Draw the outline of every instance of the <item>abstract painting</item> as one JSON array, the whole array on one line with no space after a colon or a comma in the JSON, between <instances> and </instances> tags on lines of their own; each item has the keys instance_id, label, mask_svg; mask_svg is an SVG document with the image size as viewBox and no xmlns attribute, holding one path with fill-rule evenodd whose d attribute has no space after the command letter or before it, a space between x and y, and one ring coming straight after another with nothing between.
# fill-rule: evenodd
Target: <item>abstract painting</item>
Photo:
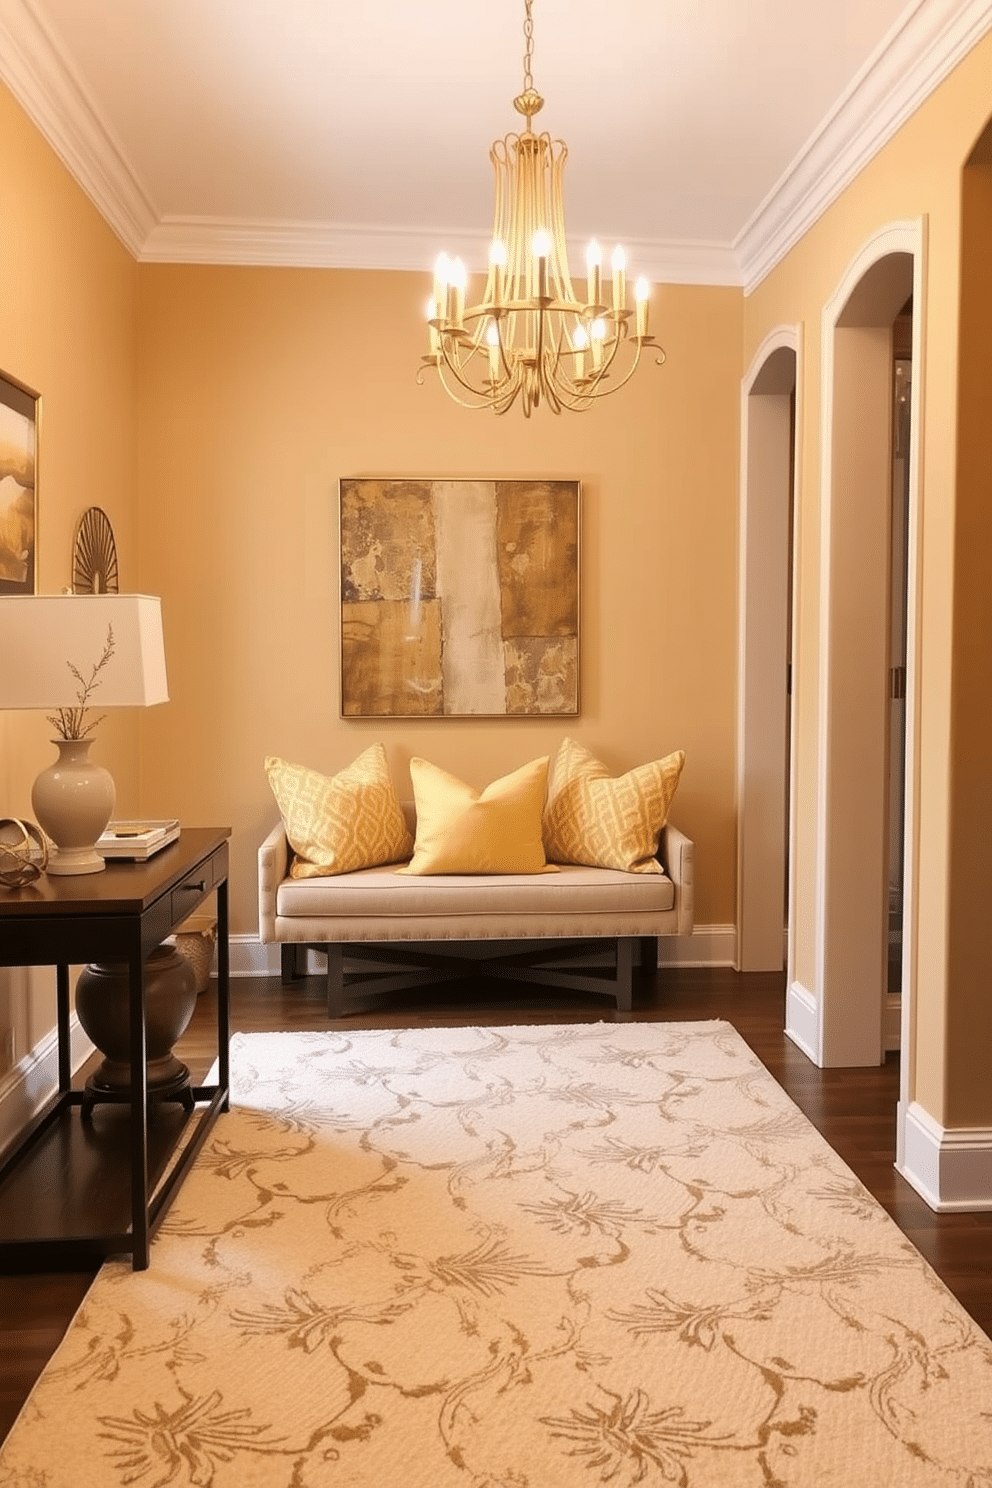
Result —
<instances>
[{"instance_id":1,"label":"abstract painting","mask_svg":"<svg viewBox=\"0 0 992 1488\"><path fill-rule=\"evenodd\" d=\"M578 679L579 485L578 481L408 478L342 478L340 485L341 602L341 709L343 717L574 716L579 712Z\"/></svg>"},{"instance_id":2,"label":"abstract painting","mask_svg":"<svg viewBox=\"0 0 992 1488\"><path fill-rule=\"evenodd\" d=\"M32 595L36 588L36 527L37 523L36 452L38 398L34 393L0 372L0 595Z\"/></svg>"}]
</instances>

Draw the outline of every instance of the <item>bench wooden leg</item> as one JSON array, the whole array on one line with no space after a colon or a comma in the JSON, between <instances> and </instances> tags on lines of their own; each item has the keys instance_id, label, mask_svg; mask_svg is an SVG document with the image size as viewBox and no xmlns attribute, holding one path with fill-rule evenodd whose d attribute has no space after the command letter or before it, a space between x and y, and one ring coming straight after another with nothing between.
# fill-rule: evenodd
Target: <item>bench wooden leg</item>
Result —
<instances>
[{"instance_id":1,"label":"bench wooden leg","mask_svg":"<svg viewBox=\"0 0 992 1488\"><path fill-rule=\"evenodd\" d=\"M292 943L282 943L280 947L281 969L281 985L286 986L290 985L305 973L300 968L298 956L301 951L306 956L306 948Z\"/></svg>"},{"instance_id":2,"label":"bench wooden leg","mask_svg":"<svg viewBox=\"0 0 992 1488\"><path fill-rule=\"evenodd\" d=\"M650 973L657 972L659 965L659 953L658 936L645 936L640 938L641 956L641 967L643 971Z\"/></svg>"},{"instance_id":3,"label":"bench wooden leg","mask_svg":"<svg viewBox=\"0 0 992 1488\"><path fill-rule=\"evenodd\" d=\"M345 950L354 959L403 965L406 969L391 976L380 972L359 976L352 967L348 990L375 997L429 983L441 982L464 976L484 975L583 990L613 991L618 1011L632 1012L635 947L641 946L641 964L651 969L651 952L657 957L657 940L652 937L618 937L615 942L615 976L605 978L596 971L578 974L539 964L543 961L561 959L563 947L482 959L433 955L418 949L395 950L391 947L325 942L311 946L292 943L281 944L282 985L287 986L307 975L307 956L309 949L318 950L327 956L326 983L327 1012L330 1019L346 1016ZM586 957L609 945L609 941L590 941L576 954Z\"/></svg>"},{"instance_id":4,"label":"bench wooden leg","mask_svg":"<svg viewBox=\"0 0 992 1488\"><path fill-rule=\"evenodd\" d=\"M628 1012L632 1010L633 990L633 968L635 937L619 937L616 943L616 1004L619 1011Z\"/></svg>"}]
</instances>

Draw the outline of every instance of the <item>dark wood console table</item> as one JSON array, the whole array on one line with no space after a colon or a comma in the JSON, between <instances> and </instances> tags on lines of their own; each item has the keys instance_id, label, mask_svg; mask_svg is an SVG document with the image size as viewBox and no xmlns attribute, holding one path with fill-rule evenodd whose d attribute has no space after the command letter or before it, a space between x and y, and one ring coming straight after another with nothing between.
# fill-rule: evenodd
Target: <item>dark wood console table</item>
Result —
<instances>
[{"instance_id":1,"label":"dark wood console table","mask_svg":"<svg viewBox=\"0 0 992 1488\"><path fill-rule=\"evenodd\" d=\"M229 1102L228 829L184 829L176 841L145 862L109 862L104 873L42 878L26 888L0 891L0 966L57 966L58 1088L0 1160L0 1273L68 1269L116 1254L130 1254L134 1270L148 1267L150 1240L215 1119ZM217 897L217 1082L193 1087L194 1102L208 1107L198 1112L156 1102L150 1123L146 1073L144 961L213 891ZM85 1123L80 1119L84 1092L71 1086L69 966L94 961L128 964L131 1103L102 1108ZM189 1121L197 1125L168 1175L156 1187ZM103 1216L103 1228L94 1229L93 1211Z\"/></svg>"}]
</instances>

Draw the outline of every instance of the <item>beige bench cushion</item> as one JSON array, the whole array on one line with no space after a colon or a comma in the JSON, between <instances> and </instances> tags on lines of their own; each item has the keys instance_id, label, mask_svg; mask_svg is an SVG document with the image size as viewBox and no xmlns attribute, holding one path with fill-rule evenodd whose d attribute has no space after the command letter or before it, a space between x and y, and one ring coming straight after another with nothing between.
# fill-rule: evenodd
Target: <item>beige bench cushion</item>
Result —
<instances>
[{"instance_id":1,"label":"beige bench cushion","mask_svg":"<svg viewBox=\"0 0 992 1488\"><path fill-rule=\"evenodd\" d=\"M414 917L491 920L509 915L517 919L582 915L594 918L606 915L634 916L668 911L674 907L674 885L664 874L642 875L599 868L564 866L557 875L451 875L404 877L388 866L339 875L333 879L283 880L276 890L276 912L279 917L320 918L332 910L336 922L350 917L382 919ZM333 883L333 898L327 897Z\"/></svg>"}]
</instances>

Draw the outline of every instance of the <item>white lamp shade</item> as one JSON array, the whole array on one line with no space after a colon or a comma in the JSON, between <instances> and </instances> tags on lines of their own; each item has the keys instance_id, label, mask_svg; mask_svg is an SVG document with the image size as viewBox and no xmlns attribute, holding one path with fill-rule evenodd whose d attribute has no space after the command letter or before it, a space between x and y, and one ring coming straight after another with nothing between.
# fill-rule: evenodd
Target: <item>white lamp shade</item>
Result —
<instances>
[{"instance_id":1,"label":"white lamp shade","mask_svg":"<svg viewBox=\"0 0 992 1488\"><path fill-rule=\"evenodd\" d=\"M0 596L0 709L56 709L76 706L80 683L69 667L71 663L87 682L106 648L109 628L113 638L113 654L99 673L87 704L94 709L148 706L169 701L165 661L160 599L150 595L97 595Z\"/></svg>"}]
</instances>

